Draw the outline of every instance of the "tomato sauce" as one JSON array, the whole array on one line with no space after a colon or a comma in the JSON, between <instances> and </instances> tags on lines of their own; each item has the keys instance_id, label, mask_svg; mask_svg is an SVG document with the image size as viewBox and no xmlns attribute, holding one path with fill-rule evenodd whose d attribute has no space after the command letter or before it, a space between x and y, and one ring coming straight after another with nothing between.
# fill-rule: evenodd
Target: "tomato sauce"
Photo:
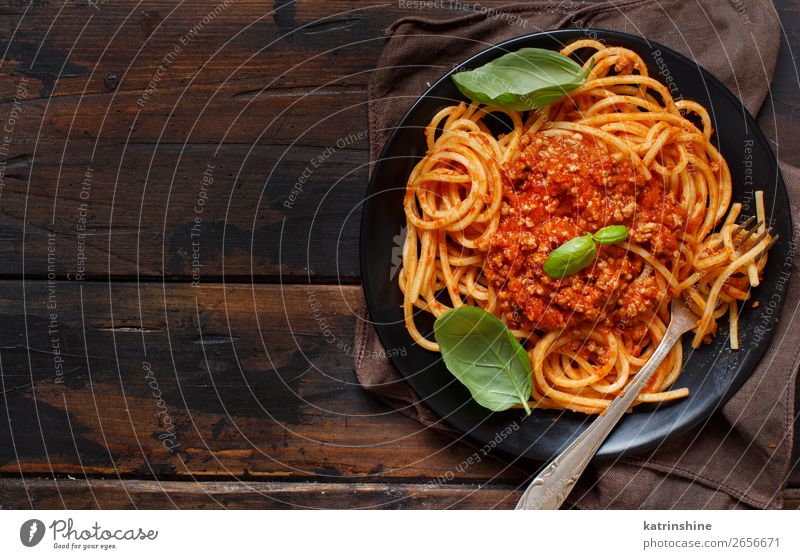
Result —
<instances>
[{"instance_id":1,"label":"tomato sauce","mask_svg":"<svg viewBox=\"0 0 800 559\"><path fill-rule=\"evenodd\" d=\"M554 136L537 133L523 137L520 154L504 168L506 179L499 229L490 241L484 274L498 292L500 310L511 327L549 331L570 327L605 325L627 329L651 316L664 296L642 259L619 245L599 245L594 262L576 274L560 279L552 279L543 272L543 263L554 249L574 237L612 225L624 224L628 227L630 240L651 252L670 269L677 258L686 217L674 195L656 174L648 181L624 158L615 161L604 146L580 135Z\"/></svg>"}]
</instances>

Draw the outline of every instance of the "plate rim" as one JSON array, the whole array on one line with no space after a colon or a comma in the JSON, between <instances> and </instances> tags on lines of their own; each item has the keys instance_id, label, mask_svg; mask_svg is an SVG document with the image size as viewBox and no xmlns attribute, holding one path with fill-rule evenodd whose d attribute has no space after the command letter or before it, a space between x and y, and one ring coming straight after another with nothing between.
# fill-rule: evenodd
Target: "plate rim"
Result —
<instances>
[{"instance_id":1,"label":"plate rim","mask_svg":"<svg viewBox=\"0 0 800 559\"><path fill-rule=\"evenodd\" d=\"M367 186L359 228L359 251L362 291L370 317L376 305L368 286L371 273L366 251L368 241L365 233L374 194L378 191L376 178L394 141L421 104L445 81L450 79L451 75L492 51L510 52L509 46L543 36L589 36L596 33L599 41L617 38L647 46L655 50L661 50L689 65L697 68L706 83L710 82L717 90L742 111L747 127L766 148L774 164L776 190L781 190L788 200L788 194L778 161L768 139L745 104L719 79L698 62L666 45L641 36L613 30L590 27L591 28L546 30L521 35L487 46L455 65L433 83L417 98L394 127L381 149L378 159L372 167ZM601 461L607 461L651 451L689 431L712 416L740 389L756 370L772 343L777 326L786 299L784 295L781 299L775 323L765 336L757 361L749 372L736 375L724 392L714 399L707 412L698 414L672 428L664 435L651 440L633 444L614 452L604 452L605 443L598 451L594 459ZM418 397L435 412L440 419L460 433L459 439L479 444L484 442L470 429L465 427L455 414L442 413L436 404L420 394L413 376L408 376L398 362L402 357L391 354L386 356ZM517 460L539 459L526 454L515 453L499 446L497 450ZM382 346L386 348L386 332L373 322L369 326L374 328ZM794 224L790 211L788 215L789 228L793 230ZM706 90L711 91L712 87L706 86Z\"/></svg>"}]
</instances>

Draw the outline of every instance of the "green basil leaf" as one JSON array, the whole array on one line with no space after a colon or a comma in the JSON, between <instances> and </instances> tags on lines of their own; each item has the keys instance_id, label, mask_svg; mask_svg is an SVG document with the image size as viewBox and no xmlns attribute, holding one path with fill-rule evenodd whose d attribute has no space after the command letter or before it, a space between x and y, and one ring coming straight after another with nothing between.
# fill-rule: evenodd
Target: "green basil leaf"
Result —
<instances>
[{"instance_id":1,"label":"green basil leaf","mask_svg":"<svg viewBox=\"0 0 800 559\"><path fill-rule=\"evenodd\" d=\"M571 91L583 85L593 64L589 64L585 70L573 60L555 51L536 48L524 48L515 52L506 54L474 70L453 74L452 78L461 93L471 100L502 109L517 111L537 109L556 101Z\"/></svg>"},{"instance_id":2,"label":"green basil leaf","mask_svg":"<svg viewBox=\"0 0 800 559\"><path fill-rule=\"evenodd\" d=\"M543 267L546 274L554 279L559 279L576 273L591 263L596 254L596 245L591 235L585 235L571 239L554 250L545 261Z\"/></svg>"},{"instance_id":3,"label":"green basil leaf","mask_svg":"<svg viewBox=\"0 0 800 559\"><path fill-rule=\"evenodd\" d=\"M520 403L530 415L528 400L531 394L532 368L526 351L501 320L490 313L476 307L464 306L449 311L437 318L434 324L434 336L439 345L444 362L450 372L467 387L475 401L482 406L493 411L504 411Z\"/></svg>"},{"instance_id":4,"label":"green basil leaf","mask_svg":"<svg viewBox=\"0 0 800 559\"><path fill-rule=\"evenodd\" d=\"M628 228L624 225L612 225L600 229L592 235L593 239L598 243L606 245L613 244L624 241L628 238Z\"/></svg>"}]
</instances>

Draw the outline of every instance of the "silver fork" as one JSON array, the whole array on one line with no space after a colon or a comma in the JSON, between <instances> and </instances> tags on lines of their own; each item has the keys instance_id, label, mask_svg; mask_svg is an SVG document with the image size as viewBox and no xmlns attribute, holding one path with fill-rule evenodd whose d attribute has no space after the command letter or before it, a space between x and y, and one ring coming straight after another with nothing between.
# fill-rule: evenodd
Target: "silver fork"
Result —
<instances>
[{"instance_id":1,"label":"silver fork","mask_svg":"<svg viewBox=\"0 0 800 559\"><path fill-rule=\"evenodd\" d=\"M754 247L772 233L772 227L767 227L748 243L748 240L765 224L762 220L754 224L756 220L756 216L752 216L736 226L738 230L733 233L733 243L736 250L741 253L749 249L745 247L746 242L750 248ZM774 235L763 250L756 256L756 260L760 258L774 245L779 238L779 235Z\"/></svg>"},{"instance_id":2,"label":"silver fork","mask_svg":"<svg viewBox=\"0 0 800 559\"><path fill-rule=\"evenodd\" d=\"M624 392L613 400L603 415L596 418L588 428L559 455L543 469L527 488L516 507L517 510L527 509L554 510L560 508L588 464L602 444L641 391L651 378L658 367L681 336L695 327L699 319L679 297L671 302L671 319L664 336L652 355L635 376Z\"/></svg>"}]
</instances>

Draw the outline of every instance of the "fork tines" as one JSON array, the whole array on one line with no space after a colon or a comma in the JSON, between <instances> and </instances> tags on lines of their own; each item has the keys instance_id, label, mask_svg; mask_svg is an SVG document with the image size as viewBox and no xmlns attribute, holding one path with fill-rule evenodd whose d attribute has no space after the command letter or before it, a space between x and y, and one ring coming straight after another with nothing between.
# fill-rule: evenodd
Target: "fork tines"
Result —
<instances>
[{"instance_id":1,"label":"fork tines","mask_svg":"<svg viewBox=\"0 0 800 559\"><path fill-rule=\"evenodd\" d=\"M740 250L747 242L759 229L765 225L764 221L759 221L754 224L756 220L755 216L751 216L741 224L737 224L737 230L734 234L735 238L734 245L737 250ZM758 234L750 243L751 248L768 237L772 231L772 227L768 227ZM779 236L775 236L770 241L768 245L761 254L765 252L774 244Z\"/></svg>"}]
</instances>

